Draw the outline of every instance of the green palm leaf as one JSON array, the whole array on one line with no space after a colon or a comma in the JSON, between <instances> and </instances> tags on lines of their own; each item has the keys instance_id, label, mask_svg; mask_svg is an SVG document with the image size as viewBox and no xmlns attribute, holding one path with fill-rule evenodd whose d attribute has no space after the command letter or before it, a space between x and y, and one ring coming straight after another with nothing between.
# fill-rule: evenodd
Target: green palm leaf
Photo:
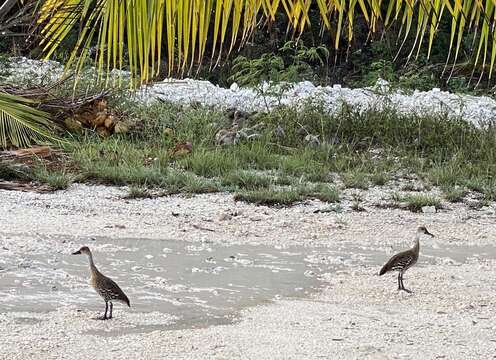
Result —
<instances>
[{"instance_id":1,"label":"green palm leaf","mask_svg":"<svg viewBox=\"0 0 496 360\"><path fill-rule=\"evenodd\" d=\"M51 143L61 141L54 134L58 128L50 119L49 114L34 108L34 102L24 98L2 92L0 92L0 148L6 148L11 146L18 147L25 147L35 143Z\"/></svg>"},{"instance_id":2,"label":"green palm leaf","mask_svg":"<svg viewBox=\"0 0 496 360\"><path fill-rule=\"evenodd\" d=\"M136 82L145 82L158 73L162 48L167 49L169 71L182 74L196 62L200 65L208 41L212 55L212 62L218 64L225 48L228 53L234 48L239 36L241 46L256 26L274 20L284 12L296 36L311 26L319 25L332 35L332 47L337 50L342 46L342 40L352 41L354 33L354 24L357 17L364 19L371 34L381 31L380 21L387 26L396 21L401 27L397 37L401 38L399 49L413 36L413 45L407 60L423 51L429 55L443 17L449 16L452 21L450 43L446 57L456 63L461 47L461 38L470 33L475 33L477 43L473 53L474 65L491 78L496 61L496 0L42 0L39 15L38 22L42 28L41 43L46 56L50 56L69 33L79 27L78 40L66 66L75 65L79 71L85 63L89 47L96 43L98 48L96 64L101 73L115 68L121 68L126 60ZM321 17L317 24L311 24L310 8L318 8Z\"/></svg>"}]
</instances>

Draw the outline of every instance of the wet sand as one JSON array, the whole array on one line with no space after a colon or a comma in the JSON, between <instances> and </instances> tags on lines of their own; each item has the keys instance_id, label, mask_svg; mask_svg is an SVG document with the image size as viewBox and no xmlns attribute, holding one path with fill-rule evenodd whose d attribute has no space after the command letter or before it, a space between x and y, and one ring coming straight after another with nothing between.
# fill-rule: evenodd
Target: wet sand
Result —
<instances>
[{"instance_id":1,"label":"wet sand","mask_svg":"<svg viewBox=\"0 0 496 360\"><path fill-rule=\"evenodd\" d=\"M0 326L0 359L355 359L417 359L420 355L427 359L496 359L496 246L496 204L477 211L458 204L434 214L415 214L404 210L368 208L366 212L314 212L328 206L317 201L282 209L268 208L233 202L231 195L222 194L138 200L123 200L124 189L96 186L75 185L70 190L49 194L41 194L0 191ZM111 321L94 320L104 310L103 303L88 286L86 258L68 255L83 244L91 246L101 270L128 290L134 308L127 309L117 304ZM405 283L414 293L398 292L395 274L377 277L378 268L391 254L412 244L416 225L425 224L437 237L422 242L420 263L406 274Z\"/></svg>"}]
</instances>

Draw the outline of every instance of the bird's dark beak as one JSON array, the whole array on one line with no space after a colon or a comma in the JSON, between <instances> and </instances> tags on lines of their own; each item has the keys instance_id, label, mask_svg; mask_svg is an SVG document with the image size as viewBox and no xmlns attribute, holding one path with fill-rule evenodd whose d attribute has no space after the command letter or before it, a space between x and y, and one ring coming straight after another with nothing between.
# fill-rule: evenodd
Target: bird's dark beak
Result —
<instances>
[{"instance_id":1,"label":"bird's dark beak","mask_svg":"<svg viewBox=\"0 0 496 360\"><path fill-rule=\"evenodd\" d=\"M81 254L81 251L79 250L77 251L72 253L72 255L77 255Z\"/></svg>"},{"instance_id":2,"label":"bird's dark beak","mask_svg":"<svg viewBox=\"0 0 496 360\"><path fill-rule=\"evenodd\" d=\"M432 236L430 237L436 237L434 235L427 230L425 232L426 235Z\"/></svg>"}]
</instances>

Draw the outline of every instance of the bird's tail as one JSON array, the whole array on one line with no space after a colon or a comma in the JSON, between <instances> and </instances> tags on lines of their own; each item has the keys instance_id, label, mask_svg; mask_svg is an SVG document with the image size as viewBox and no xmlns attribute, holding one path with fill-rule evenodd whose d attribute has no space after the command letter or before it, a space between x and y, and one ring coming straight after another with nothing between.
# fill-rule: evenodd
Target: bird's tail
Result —
<instances>
[{"instance_id":1,"label":"bird's tail","mask_svg":"<svg viewBox=\"0 0 496 360\"><path fill-rule=\"evenodd\" d=\"M381 276L388 272L389 271L389 267L387 266L390 264L385 264L381 269L379 273L379 276Z\"/></svg>"}]
</instances>

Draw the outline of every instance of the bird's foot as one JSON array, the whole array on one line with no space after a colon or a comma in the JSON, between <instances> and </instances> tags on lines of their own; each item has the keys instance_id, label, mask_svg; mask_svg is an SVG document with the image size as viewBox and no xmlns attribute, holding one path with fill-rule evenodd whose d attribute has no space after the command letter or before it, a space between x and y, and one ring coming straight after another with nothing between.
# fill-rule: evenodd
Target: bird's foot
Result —
<instances>
[{"instance_id":1,"label":"bird's foot","mask_svg":"<svg viewBox=\"0 0 496 360\"><path fill-rule=\"evenodd\" d=\"M410 294L414 292L410 290L405 288L400 288L402 289L398 289L401 290L405 291L405 292Z\"/></svg>"},{"instance_id":2,"label":"bird's foot","mask_svg":"<svg viewBox=\"0 0 496 360\"><path fill-rule=\"evenodd\" d=\"M98 319L96 320L107 320L111 318L104 315L96 318Z\"/></svg>"}]
</instances>

